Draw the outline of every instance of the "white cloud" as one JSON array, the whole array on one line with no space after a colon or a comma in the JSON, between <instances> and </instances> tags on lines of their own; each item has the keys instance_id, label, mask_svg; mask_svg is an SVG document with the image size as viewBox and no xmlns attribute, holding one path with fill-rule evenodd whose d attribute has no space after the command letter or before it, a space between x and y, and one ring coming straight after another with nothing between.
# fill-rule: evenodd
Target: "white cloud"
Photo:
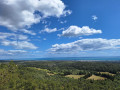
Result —
<instances>
[{"instance_id":1,"label":"white cloud","mask_svg":"<svg viewBox=\"0 0 120 90\"><path fill-rule=\"evenodd\" d=\"M1 40L0 44L6 46L12 46L18 49L35 49L39 48L37 47L33 44L27 41L31 41L28 39L28 36L20 34L10 33L0 32L0 40Z\"/></svg>"},{"instance_id":2,"label":"white cloud","mask_svg":"<svg viewBox=\"0 0 120 90\"><path fill-rule=\"evenodd\" d=\"M22 50L8 50L8 52L15 53L26 53L28 51Z\"/></svg>"},{"instance_id":3,"label":"white cloud","mask_svg":"<svg viewBox=\"0 0 120 90\"><path fill-rule=\"evenodd\" d=\"M81 28L77 26L71 26L66 30L62 31L62 32L61 36L60 33L58 36L73 37L78 36L90 35L97 34L101 34L103 32L101 30L97 30L92 28L87 27L89 26L84 26Z\"/></svg>"},{"instance_id":4,"label":"white cloud","mask_svg":"<svg viewBox=\"0 0 120 90\"><path fill-rule=\"evenodd\" d=\"M93 15L92 18L95 22L98 18L96 15Z\"/></svg>"},{"instance_id":5,"label":"white cloud","mask_svg":"<svg viewBox=\"0 0 120 90\"><path fill-rule=\"evenodd\" d=\"M71 10L67 10L63 12L63 15L66 16L71 14L73 12Z\"/></svg>"},{"instance_id":6,"label":"white cloud","mask_svg":"<svg viewBox=\"0 0 120 90\"><path fill-rule=\"evenodd\" d=\"M16 48L17 49L37 49L39 47L37 47L33 44L27 41L13 41L5 40L1 42L2 45L7 46L12 46Z\"/></svg>"},{"instance_id":7,"label":"white cloud","mask_svg":"<svg viewBox=\"0 0 120 90\"><path fill-rule=\"evenodd\" d=\"M56 32L58 30L55 28L52 29L48 28L44 28L46 29L40 31L39 33L45 32L48 33Z\"/></svg>"},{"instance_id":8,"label":"white cloud","mask_svg":"<svg viewBox=\"0 0 120 90\"><path fill-rule=\"evenodd\" d=\"M0 55L7 54L8 54L5 50L1 49L0 50Z\"/></svg>"},{"instance_id":9,"label":"white cloud","mask_svg":"<svg viewBox=\"0 0 120 90\"><path fill-rule=\"evenodd\" d=\"M18 35L18 39L21 40L28 40L28 37L25 35Z\"/></svg>"},{"instance_id":10,"label":"white cloud","mask_svg":"<svg viewBox=\"0 0 120 90\"><path fill-rule=\"evenodd\" d=\"M25 35L12 33L0 32L0 39L2 40L9 39L18 40L16 39L21 40L28 40L28 37Z\"/></svg>"},{"instance_id":11,"label":"white cloud","mask_svg":"<svg viewBox=\"0 0 120 90\"><path fill-rule=\"evenodd\" d=\"M43 40L48 40L45 38L43 38Z\"/></svg>"},{"instance_id":12,"label":"white cloud","mask_svg":"<svg viewBox=\"0 0 120 90\"><path fill-rule=\"evenodd\" d=\"M27 51L23 50L6 50L0 49L0 55L9 55L22 54L27 53Z\"/></svg>"},{"instance_id":13,"label":"white cloud","mask_svg":"<svg viewBox=\"0 0 120 90\"><path fill-rule=\"evenodd\" d=\"M66 16L67 14L71 14L71 11L69 10L65 10L66 7L64 3L60 0L0 0L0 25L3 26L4 26L12 30L16 30L26 28L24 27L28 27L28 28L32 25L40 22L40 20L50 16L60 17L62 15Z\"/></svg>"},{"instance_id":14,"label":"white cloud","mask_svg":"<svg viewBox=\"0 0 120 90\"><path fill-rule=\"evenodd\" d=\"M52 45L52 48L47 51L49 51L55 53L63 53L76 52L83 51L98 50L112 49L116 49L120 48L120 39L111 39L107 40L109 39L95 38L97 39L83 39L73 42L65 44L58 44Z\"/></svg>"},{"instance_id":15,"label":"white cloud","mask_svg":"<svg viewBox=\"0 0 120 90\"><path fill-rule=\"evenodd\" d=\"M0 39L5 39L12 36L17 36L13 33L8 33L0 32Z\"/></svg>"},{"instance_id":16,"label":"white cloud","mask_svg":"<svg viewBox=\"0 0 120 90\"><path fill-rule=\"evenodd\" d=\"M29 30L23 29L19 31L23 31L21 32L32 35L36 35L37 34Z\"/></svg>"},{"instance_id":17,"label":"white cloud","mask_svg":"<svg viewBox=\"0 0 120 90\"><path fill-rule=\"evenodd\" d=\"M60 21L61 24L67 23L66 19L65 21Z\"/></svg>"}]
</instances>

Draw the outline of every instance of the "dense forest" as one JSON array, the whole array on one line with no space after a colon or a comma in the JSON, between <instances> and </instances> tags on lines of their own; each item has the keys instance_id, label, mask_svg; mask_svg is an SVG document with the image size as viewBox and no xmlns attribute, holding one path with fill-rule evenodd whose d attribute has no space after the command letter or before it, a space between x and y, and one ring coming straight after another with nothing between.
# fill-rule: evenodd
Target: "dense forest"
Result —
<instances>
[{"instance_id":1,"label":"dense forest","mask_svg":"<svg viewBox=\"0 0 120 90\"><path fill-rule=\"evenodd\" d=\"M95 61L91 62L73 61L6 61L2 60L4 61L0 61L0 90L120 90L120 62L114 61L113 63L112 61L108 62L102 61L104 62L97 62ZM73 78L78 76L82 76L78 78ZM72 78L70 76L71 74ZM98 79L101 78L103 79Z\"/></svg>"}]
</instances>

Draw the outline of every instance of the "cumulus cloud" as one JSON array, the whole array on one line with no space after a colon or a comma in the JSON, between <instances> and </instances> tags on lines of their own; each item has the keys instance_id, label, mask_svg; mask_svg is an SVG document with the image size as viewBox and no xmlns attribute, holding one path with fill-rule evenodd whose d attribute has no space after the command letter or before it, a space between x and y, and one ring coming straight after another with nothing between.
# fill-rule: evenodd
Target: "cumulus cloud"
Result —
<instances>
[{"instance_id":1,"label":"cumulus cloud","mask_svg":"<svg viewBox=\"0 0 120 90\"><path fill-rule=\"evenodd\" d=\"M69 10L65 10L66 7L64 3L60 0L0 0L0 25L4 26L12 30L16 30L26 28L24 27L28 27L28 28L32 25L40 22L40 20L51 16L60 17L62 15L66 16L67 14L71 14L71 11Z\"/></svg>"},{"instance_id":2,"label":"cumulus cloud","mask_svg":"<svg viewBox=\"0 0 120 90\"><path fill-rule=\"evenodd\" d=\"M0 55L9 54L8 52L2 49L0 49Z\"/></svg>"},{"instance_id":3,"label":"cumulus cloud","mask_svg":"<svg viewBox=\"0 0 120 90\"><path fill-rule=\"evenodd\" d=\"M0 32L0 40L1 40L0 44L4 46L12 46L16 48L17 49L36 49L39 47L37 47L33 44L30 42L29 43L30 39L29 41L28 36L20 34L10 33Z\"/></svg>"},{"instance_id":4,"label":"cumulus cloud","mask_svg":"<svg viewBox=\"0 0 120 90\"><path fill-rule=\"evenodd\" d=\"M72 37L79 36L83 36L88 35L86 36L96 34L100 34L103 32L101 30L97 30L92 28L87 27L89 26L84 26L81 28L77 26L70 26L69 28L61 32L63 33L58 35L59 36Z\"/></svg>"},{"instance_id":5,"label":"cumulus cloud","mask_svg":"<svg viewBox=\"0 0 120 90\"><path fill-rule=\"evenodd\" d=\"M52 48L48 50L48 51L56 53L65 53L66 52L67 53L72 52L85 51L94 50L98 50L113 49L120 48L120 39L111 39L107 40L109 39L95 38L97 39L83 39L73 42L65 44L58 44L52 45Z\"/></svg>"},{"instance_id":6,"label":"cumulus cloud","mask_svg":"<svg viewBox=\"0 0 120 90\"><path fill-rule=\"evenodd\" d=\"M45 29L40 31L39 33L44 33L42 32L50 33L58 31L57 30L57 28L49 29L51 28L45 28Z\"/></svg>"},{"instance_id":7,"label":"cumulus cloud","mask_svg":"<svg viewBox=\"0 0 120 90\"><path fill-rule=\"evenodd\" d=\"M37 49L39 47L37 47L33 44L27 41L13 41L5 40L1 42L2 45L7 46L12 46L16 48L17 49Z\"/></svg>"},{"instance_id":8,"label":"cumulus cloud","mask_svg":"<svg viewBox=\"0 0 120 90\"><path fill-rule=\"evenodd\" d=\"M24 29L21 29L21 32L32 35L36 35L37 34L32 31Z\"/></svg>"},{"instance_id":9,"label":"cumulus cloud","mask_svg":"<svg viewBox=\"0 0 120 90\"><path fill-rule=\"evenodd\" d=\"M0 39L2 40L6 39L10 39L17 40L15 39L22 40L28 40L28 37L25 35L12 33L0 32Z\"/></svg>"},{"instance_id":10,"label":"cumulus cloud","mask_svg":"<svg viewBox=\"0 0 120 90\"><path fill-rule=\"evenodd\" d=\"M18 39L21 40L27 40L29 38L25 35L18 35Z\"/></svg>"},{"instance_id":11,"label":"cumulus cloud","mask_svg":"<svg viewBox=\"0 0 120 90\"><path fill-rule=\"evenodd\" d=\"M0 32L0 39L5 39L12 36L17 36L13 33L8 33Z\"/></svg>"}]
</instances>

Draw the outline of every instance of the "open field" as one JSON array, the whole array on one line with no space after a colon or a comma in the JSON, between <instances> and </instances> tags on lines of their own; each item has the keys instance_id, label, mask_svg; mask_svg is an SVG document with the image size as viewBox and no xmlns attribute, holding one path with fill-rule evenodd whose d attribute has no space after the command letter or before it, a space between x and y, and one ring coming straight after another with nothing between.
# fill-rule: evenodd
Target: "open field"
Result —
<instances>
[{"instance_id":1,"label":"open field","mask_svg":"<svg viewBox=\"0 0 120 90\"><path fill-rule=\"evenodd\" d=\"M98 80L105 80L106 78L94 75L93 75L88 78L86 79Z\"/></svg>"},{"instance_id":2,"label":"open field","mask_svg":"<svg viewBox=\"0 0 120 90\"><path fill-rule=\"evenodd\" d=\"M28 67L30 68L38 70L43 70L41 71L49 72L49 70L45 69L38 68L34 67Z\"/></svg>"},{"instance_id":3,"label":"open field","mask_svg":"<svg viewBox=\"0 0 120 90\"><path fill-rule=\"evenodd\" d=\"M34 67L28 67L30 68L38 70L44 71L49 75L56 75L52 73L51 74L49 70L45 69L38 68Z\"/></svg>"},{"instance_id":4,"label":"open field","mask_svg":"<svg viewBox=\"0 0 120 90\"><path fill-rule=\"evenodd\" d=\"M50 75L54 75L56 74L48 73L46 74Z\"/></svg>"},{"instance_id":5,"label":"open field","mask_svg":"<svg viewBox=\"0 0 120 90\"><path fill-rule=\"evenodd\" d=\"M99 72L102 74L106 74L114 76L116 74L114 74L107 72Z\"/></svg>"},{"instance_id":6,"label":"open field","mask_svg":"<svg viewBox=\"0 0 120 90\"><path fill-rule=\"evenodd\" d=\"M85 75L67 75L64 77L67 77L77 79L83 77Z\"/></svg>"}]
</instances>

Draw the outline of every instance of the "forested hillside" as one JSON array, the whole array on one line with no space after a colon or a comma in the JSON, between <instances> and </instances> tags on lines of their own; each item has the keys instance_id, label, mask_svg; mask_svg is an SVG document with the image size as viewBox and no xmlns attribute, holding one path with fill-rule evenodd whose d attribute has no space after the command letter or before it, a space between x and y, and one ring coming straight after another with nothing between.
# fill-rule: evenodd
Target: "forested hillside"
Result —
<instances>
[{"instance_id":1,"label":"forested hillside","mask_svg":"<svg viewBox=\"0 0 120 90\"><path fill-rule=\"evenodd\" d=\"M120 73L119 75L120 69L120 63L118 62L88 62L70 61L18 61L12 62L14 61L8 62L9 61L4 61L0 63L0 90L120 90Z\"/></svg>"}]
</instances>

